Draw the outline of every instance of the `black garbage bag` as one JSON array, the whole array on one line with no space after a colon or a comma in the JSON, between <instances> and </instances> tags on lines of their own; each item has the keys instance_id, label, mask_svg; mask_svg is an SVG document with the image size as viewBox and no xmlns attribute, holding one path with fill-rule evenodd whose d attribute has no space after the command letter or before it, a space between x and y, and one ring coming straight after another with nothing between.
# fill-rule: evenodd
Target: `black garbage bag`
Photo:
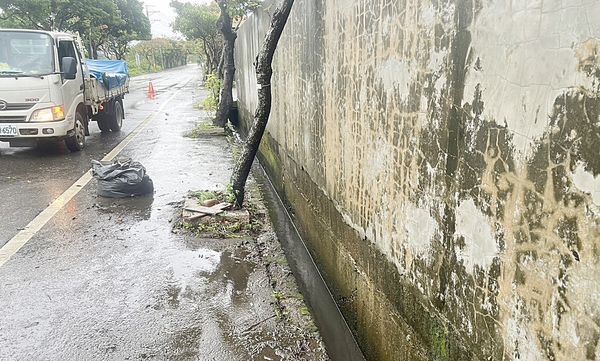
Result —
<instances>
[{"instance_id":1,"label":"black garbage bag","mask_svg":"<svg viewBox=\"0 0 600 361\"><path fill-rule=\"evenodd\" d=\"M149 194L154 192L153 183L142 164L131 160L121 161L114 161L112 164L106 165L92 159L92 174L98 181L98 195L109 198L122 198Z\"/></svg>"}]
</instances>

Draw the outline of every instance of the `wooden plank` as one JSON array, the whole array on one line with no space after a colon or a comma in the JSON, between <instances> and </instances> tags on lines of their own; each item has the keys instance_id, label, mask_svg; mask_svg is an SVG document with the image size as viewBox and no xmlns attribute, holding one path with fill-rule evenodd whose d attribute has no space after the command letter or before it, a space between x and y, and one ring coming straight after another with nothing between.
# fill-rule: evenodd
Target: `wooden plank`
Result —
<instances>
[{"instance_id":1,"label":"wooden plank","mask_svg":"<svg viewBox=\"0 0 600 361\"><path fill-rule=\"evenodd\" d=\"M186 206L184 209L188 211L199 213L203 213L209 215L216 215L224 211L222 210L224 209L220 209L213 207L206 207L198 205L193 205L195 206Z\"/></svg>"},{"instance_id":2,"label":"wooden plank","mask_svg":"<svg viewBox=\"0 0 600 361\"><path fill-rule=\"evenodd\" d=\"M211 207L205 207L198 204L192 204L192 202L187 202L184 206L184 210L199 213L203 213L209 215L216 215L223 212L223 211L231 206L229 203L221 203Z\"/></svg>"},{"instance_id":3,"label":"wooden plank","mask_svg":"<svg viewBox=\"0 0 600 361\"><path fill-rule=\"evenodd\" d=\"M212 207L213 208L217 208L223 210L229 209L231 206L231 204L226 202L225 202L218 204Z\"/></svg>"},{"instance_id":4,"label":"wooden plank","mask_svg":"<svg viewBox=\"0 0 600 361\"><path fill-rule=\"evenodd\" d=\"M204 217L208 215L203 213L199 213L186 219L188 221L193 221Z\"/></svg>"}]
</instances>

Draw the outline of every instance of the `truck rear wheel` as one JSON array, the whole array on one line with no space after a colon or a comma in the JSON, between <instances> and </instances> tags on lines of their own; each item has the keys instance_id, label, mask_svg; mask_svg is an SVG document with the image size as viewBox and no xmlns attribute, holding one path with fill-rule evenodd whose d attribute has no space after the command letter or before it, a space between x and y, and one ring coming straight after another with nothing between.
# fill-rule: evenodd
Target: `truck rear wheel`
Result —
<instances>
[{"instance_id":1,"label":"truck rear wheel","mask_svg":"<svg viewBox=\"0 0 600 361\"><path fill-rule=\"evenodd\" d=\"M114 102L113 111L110 115L109 118L109 124L111 131L116 132L120 131L122 126L123 120L123 110L122 103L118 100Z\"/></svg>"},{"instance_id":2,"label":"truck rear wheel","mask_svg":"<svg viewBox=\"0 0 600 361\"><path fill-rule=\"evenodd\" d=\"M73 152L77 152L83 150L85 147L85 128L83 116L78 112L75 115L75 125L73 130L73 134L65 139L65 143L68 149Z\"/></svg>"},{"instance_id":3,"label":"truck rear wheel","mask_svg":"<svg viewBox=\"0 0 600 361\"><path fill-rule=\"evenodd\" d=\"M106 111L97 115L96 118L99 127L102 132L106 132L111 131L116 132L120 131L123 123L124 113L122 104L120 100L113 100L108 107L107 105Z\"/></svg>"},{"instance_id":4,"label":"truck rear wheel","mask_svg":"<svg viewBox=\"0 0 600 361\"><path fill-rule=\"evenodd\" d=\"M106 114L100 114L96 116L96 120L99 128L101 131L102 132L108 132L111 130L109 120Z\"/></svg>"}]
</instances>

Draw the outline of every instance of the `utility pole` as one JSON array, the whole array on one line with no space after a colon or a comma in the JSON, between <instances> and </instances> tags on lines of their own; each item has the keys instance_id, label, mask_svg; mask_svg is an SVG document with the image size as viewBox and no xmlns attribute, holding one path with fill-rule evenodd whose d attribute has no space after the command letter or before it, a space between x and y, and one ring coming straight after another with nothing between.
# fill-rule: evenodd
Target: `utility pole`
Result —
<instances>
[{"instance_id":1,"label":"utility pole","mask_svg":"<svg viewBox=\"0 0 600 361\"><path fill-rule=\"evenodd\" d=\"M149 20L151 25L156 22L161 20L153 19L153 15L158 14L160 14L160 11L151 9L155 7L154 5L145 4L146 15ZM154 48L152 51L152 57L154 61L153 69L156 65L156 56ZM162 65L162 61L161 59L161 63ZM164 65L163 68L164 70Z\"/></svg>"},{"instance_id":2,"label":"utility pole","mask_svg":"<svg viewBox=\"0 0 600 361\"><path fill-rule=\"evenodd\" d=\"M92 37L92 33L91 28L87 31L89 31L89 57L90 59L94 59L94 57L93 52L94 54L93 48Z\"/></svg>"},{"instance_id":3,"label":"utility pole","mask_svg":"<svg viewBox=\"0 0 600 361\"><path fill-rule=\"evenodd\" d=\"M152 19L153 15L160 14L160 11L156 10L151 10L156 6L147 4L145 5L146 15L150 22L152 25L152 23L157 21L156 19Z\"/></svg>"}]
</instances>

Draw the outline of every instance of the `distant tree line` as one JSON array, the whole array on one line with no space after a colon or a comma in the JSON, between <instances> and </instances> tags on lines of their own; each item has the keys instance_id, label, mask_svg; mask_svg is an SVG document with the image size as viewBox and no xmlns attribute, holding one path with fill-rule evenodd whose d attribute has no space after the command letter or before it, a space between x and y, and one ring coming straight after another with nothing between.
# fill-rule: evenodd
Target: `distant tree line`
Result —
<instances>
[{"instance_id":1,"label":"distant tree line","mask_svg":"<svg viewBox=\"0 0 600 361\"><path fill-rule=\"evenodd\" d=\"M216 3L204 4L200 5L196 4L183 2L175 0L170 3L176 12L177 16L172 26L174 30L180 33L189 41L198 41L200 44L200 50L204 59L205 73L208 74L216 72L218 68L223 48L223 41L217 25L220 15L220 11Z\"/></svg>"},{"instance_id":2,"label":"distant tree line","mask_svg":"<svg viewBox=\"0 0 600 361\"><path fill-rule=\"evenodd\" d=\"M131 71L136 75L142 73L154 72L180 66L187 64L189 56L200 52L199 46L196 42L182 41L178 41L170 39L158 38L139 42L130 48L127 59Z\"/></svg>"},{"instance_id":3,"label":"distant tree line","mask_svg":"<svg viewBox=\"0 0 600 361\"><path fill-rule=\"evenodd\" d=\"M0 0L0 28L20 28L57 31L77 32L81 36L89 57L96 59L100 50L108 57L119 59L124 58L132 42L136 40L151 40L151 29L150 22L143 10L141 0Z\"/></svg>"}]
</instances>

